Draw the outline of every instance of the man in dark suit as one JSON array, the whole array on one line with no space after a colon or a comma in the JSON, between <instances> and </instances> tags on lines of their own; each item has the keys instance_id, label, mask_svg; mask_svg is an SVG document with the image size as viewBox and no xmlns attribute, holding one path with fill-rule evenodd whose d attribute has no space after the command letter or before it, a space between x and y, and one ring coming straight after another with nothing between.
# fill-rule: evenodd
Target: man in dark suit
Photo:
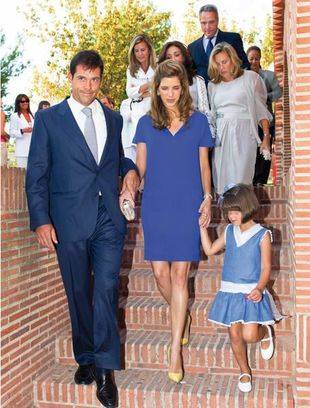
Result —
<instances>
[{"instance_id":1,"label":"man in dark suit","mask_svg":"<svg viewBox=\"0 0 310 408\"><path fill-rule=\"evenodd\" d=\"M235 49L242 63L243 68L249 69L250 67L247 57L243 48L243 43L241 37L238 33L228 32L224 32L218 29L219 19L217 7L210 4L202 7L199 12L199 17L201 28L203 32L203 36L190 44L189 44L188 48L197 70L197 74L203 77L205 80L206 86L209 80L208 73L208 68L210 55L215 45L221 42L226 42L232 45Z\"/></svg>"},{"instance_id":2,"label":"man in dark suit","mask_svg":"<svg viewBox=\"0 0 310 408\"><path fill-rule=\"evenodd\" d=\"M65 290L67 295L72 328L72 338L75 358L79 366L74 377L76 384L91 384L95 378L97 385L97 397L104 406L113 407L117 405L117 391L113 374L113 369L120 369L120 343L117 317L119 272L126 228L126 222L120 210L118 189L119 175L123 178L123 187L120 202L126 198L133 201L139 180L134 163L124 157L121 141L122 120L120 115L107 108L95 98L101 85L103 70L103 61L96 51L80 51L71 61L69 77L72 92L70 97L57 105L37 113L32 136L26 181L26 188L30 217L30 227L36 233L39 243L51 250L56 250Z\"/></svg>"}]
</instances>

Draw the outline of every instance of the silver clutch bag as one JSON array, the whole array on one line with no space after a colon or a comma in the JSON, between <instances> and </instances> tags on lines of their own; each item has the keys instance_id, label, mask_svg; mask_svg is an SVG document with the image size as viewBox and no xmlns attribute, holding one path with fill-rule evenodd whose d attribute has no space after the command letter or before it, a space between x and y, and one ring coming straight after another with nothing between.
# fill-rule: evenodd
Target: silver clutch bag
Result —
<instances>
[{"instance_id":1,"label":"silver clutch bag","mask_svg":"<svg viewBox=\"0 0 310 408\"><path fill-rule=\"evenodd\" d=\"M124 200L121 207L121 210L123 214L126 219L126 220L131 221L135 219L135 209L129 200Z\"/></svg>"}]
</instances>

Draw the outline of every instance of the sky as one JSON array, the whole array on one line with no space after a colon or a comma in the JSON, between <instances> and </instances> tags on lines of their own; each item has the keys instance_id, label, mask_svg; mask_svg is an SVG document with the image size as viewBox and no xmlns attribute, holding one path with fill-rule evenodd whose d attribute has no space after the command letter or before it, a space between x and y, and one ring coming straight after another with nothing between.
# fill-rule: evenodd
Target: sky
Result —
<instances>
[{"instance_id":1,"label":"sky","mask_svg":"<svg viewBox=\"0 0 310 408\"><path fill-rule=\"evenodd\" d=\"M261 27L263 32L264 23L267 13L272 14L272 0L257 0L253 1L243 0L213 0L219 11L219 16L224 15L227 19L236 20L239 26L246 30L251 26L254 16L257 27ZM30 62L27 70L23 72L21 76L12 80L9 86L9 94L7 98L4 98L4 103L13 104L15 97L19 93L24 93L29 94L31 89L32 74L32 70L34 66L44 69L45 64L48 57L48 48L43 46L36 39L24 37L23 59ZM24 3L19 0L10 0L6 2L6 7L1 10L2 19L1 24L2 28L7 40L6 42L7 46L13 48L17 43L17 34L23 35L26 24L22 13L17 12L18 6L22 11ZM153 2L160 11L170 11L172 14L172 23L180 25L188 2L187 0L154 0ZM198 13L200 7L209 2L207 0L195 1L195 9ZM44 94L41 98L44 99Z\"/></svg>"}]
</instances>

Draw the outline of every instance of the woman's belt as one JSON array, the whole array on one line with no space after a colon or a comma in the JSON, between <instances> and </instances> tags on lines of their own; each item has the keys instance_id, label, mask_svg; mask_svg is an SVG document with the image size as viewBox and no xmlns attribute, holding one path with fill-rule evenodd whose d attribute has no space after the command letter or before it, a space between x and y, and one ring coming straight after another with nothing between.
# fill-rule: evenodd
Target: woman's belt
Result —
<instances>
[{"instance_id":1,"label":"woman's belt","mask_svg":"<svg viewBox=\"0 0 310 408\"><path fill-rule=\"evenodd\" d=\"M220 113L216 113L216 119L251 119L251 117L249 113L247 112L228 112L222 113L218 112Z\"/></svg>"}]
</instances>

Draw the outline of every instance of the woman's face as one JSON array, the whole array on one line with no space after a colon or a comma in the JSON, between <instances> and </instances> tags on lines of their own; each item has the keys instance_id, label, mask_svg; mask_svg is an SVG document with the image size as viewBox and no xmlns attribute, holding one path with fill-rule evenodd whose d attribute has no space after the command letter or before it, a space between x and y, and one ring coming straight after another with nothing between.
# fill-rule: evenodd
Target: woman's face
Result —
<instances>
[{"instance_id":1,"label":"woman's face","mask_svg":"<svg viewBox=\"0 0 310 408\"><path fill-rule=\"evenodd\" d=\"M183 64L184 62L183 56L181 51L178 47L174 46L170 46L166 51L166 59L170 59L172 60L180 63Z\"/></svg>"},{"instance_id":2,"label":"woman's face","mask_svg":"<svg viewBox=\"0 0 310 408\"><path fill-rule=\"evenodd\" d=\"M150 54L149 49L147 45L144 41L141 41L141 42L135 45L134 48L134 54L136 58L141 65L145 64L149 64L149 58Z\"/></svg>"},{"instance_id":3,"label":"woman's face","mask_svg":"<svg viewBox=\"0 0 310 408\"><path fill-rule=\"evenodd\" d=\"M169 110L176 110L178 107L178 103L181 95L182 89L180 81L178 77L172 77L168 78L164 78L162 79L158 88L158 93L165 107Z\"/></svg>"},{"instance_id":4,"label":"woman's face","mask_svg":"<svg viewBox=\"0 0 310 408\"><path fill-rule=\"evenodd\" d=\"M226 52L223 51L215 55L214 59L221 77L225 80L229 80L233 77L231 73L234 67L232 62L230 58L226 53Z\"/></svg>"},{"instance_id":5,"label":"woman's face","mask_svg":"<svg viewBox=\"0 0 310 408\"><path fill-rule=\"evenodd\" d=\"M256 50L251 50L248 54L248 60L251 66L251 69L257 72L260 68L260 61L261 57L259 52Z\"/></svg>"}]
</instances>

